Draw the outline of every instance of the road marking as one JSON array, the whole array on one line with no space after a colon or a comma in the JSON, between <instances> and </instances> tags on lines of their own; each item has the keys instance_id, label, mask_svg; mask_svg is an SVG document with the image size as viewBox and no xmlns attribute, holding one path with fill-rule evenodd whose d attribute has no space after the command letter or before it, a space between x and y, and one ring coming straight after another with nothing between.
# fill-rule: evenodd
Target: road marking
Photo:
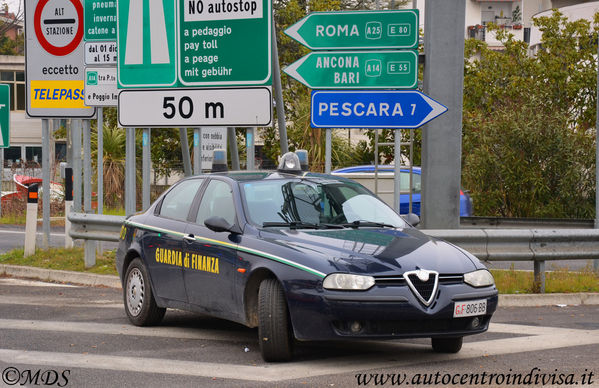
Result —
<instances>
[{"instance_id":1,"label":"road marking","mask_svg":"<svg viewBox=\"0 0 599 388\"><path fill-rule=\"evenodd\" d=\"M33 297L13 296L0 296L0 305L18 305L29 306L52 307L93 308L91 309L101 308L110 308L122 310L124 309L123 303L115 303L112 301L90 301L86 303L80 303L82 299L57 297L50 300L47 298L42 302L38 296ZM78 286L70 286L74 288ZM1 279L0 284L2 284Z\"/></svg>"},{"instance_id":2,"label":"road marking","mask_svg":"<svg viewBox=\"0 0 599 388\"><path fill-rule=\"evenodd\" d=\"M14 278L0 278L0 285L7 284L5 285L16 286L39 287L59 287L80 288L81 286L62 284L51 283L45 282L36 281ZM3 303L3 300L15 300L14 295L9 298L4 296L0 296L0 303ZM39 297L35 299L37 300L39 305L46 305L46 303L42 303Z\"/></svg>"},{"instance_id":3,"label":"road marking","mask_svg":"<svg viewBox=\"0 0 599 388\"><path fill-rule=\"evenodd\" d=\"M428 345L401 343L396 341L347 343L338 346L355 346L357 355L280 364L258 365L254 366L139 357L113 356L93 354L43 352L26 350L0 349L0 362L76 368L86 368L175 375L210 377L251 381L278 381L387 368L398 368L425 363L476 358L569 347L599 344L599 330L587 330L503 324L492 324L488 332L520 334L542 333L525 337L499 339L466 343L459 354L435 354ZM239 337L250 337L244 333L211 331L186 328L141 328L124 325L68 322L53 322L18 320L0 320L0 328L7 329L59 331L168 337L179 338L235 340ZM367 355L357 349L365 349L374 352Z\"/></svg>"},{"instance_id":4,"label":"road marking","mask_svg":"<svg viewBox=\"0 0 599 388\"><path fill-rule=\"evenodd\" d=\"M222 341L256 341L256 336L255 332L239 332L239 330L224 331L220 330L202 329L178 327L140 327L134 326L128 323L122 324L101 323L89 322L74 322L52 321L6 319L0 319L0 329L46 331L97 334L171 338Z\"/></svg>"}]
</instances>

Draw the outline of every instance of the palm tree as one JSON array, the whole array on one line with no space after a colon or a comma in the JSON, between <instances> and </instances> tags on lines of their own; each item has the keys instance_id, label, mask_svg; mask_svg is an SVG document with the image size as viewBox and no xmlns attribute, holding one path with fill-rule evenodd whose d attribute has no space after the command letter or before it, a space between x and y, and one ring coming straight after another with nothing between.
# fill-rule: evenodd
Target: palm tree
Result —
<instances>
[{"instance_id":1,"label":"palm tree","mask_svg":"<svg viewBox=\"0 0 599 388\"><path fill-rule=\"evenodd\" d=\"M107 206L114 207L120 207L124 206L123 200L124 196L125 155L126 145L126 138L125 131L121 128L113 126L104 125L103 132L103 173L104 201ZM96 165L97 159L97 131L92 131L91 141L92 153L92 160Z\"/></svg>"}]
</instances>

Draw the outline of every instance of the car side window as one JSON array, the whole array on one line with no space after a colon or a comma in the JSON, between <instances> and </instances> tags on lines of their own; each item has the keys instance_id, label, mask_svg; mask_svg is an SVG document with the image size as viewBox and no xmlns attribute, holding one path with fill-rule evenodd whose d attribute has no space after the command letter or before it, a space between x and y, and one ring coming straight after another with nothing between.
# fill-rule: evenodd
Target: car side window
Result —
<instances>
[{"instance_id":1,"label":"car side window","mask_svg":"<svg viewBox=\"0 0 599 388\"><path fill-rule=\"evenodd\" d=\"M204 180L202 179L191 179L193 180L184 181L177 185L168 193L166 195L162 202L159 215L165 217L171 218L183 221L186 221L192 204L197 192Z\"/></svg>"},{"instance_id":2,"label":"car side window","mask_svg":"<svg viewBox=\"0 0 599 388\"><path fill-rule=\"evenodd\" d=\"M409 172L403 172L403 170L400 174L400 192L405 193L409 192ZM413 193L421 193L421 175L417 174L412 174L412 181Z\"/></svg>"},{"instance_id":3,"label":"car side window","mask_svg":"<svg viewBox=\"0 0 599 388\"><path fill-rule=\"evenodd\" d=\"M225 219L230 225L235 224L235 209L232 190L228 184L222 181L217 180L213 180L208 184L201 201L196 219L196 223L203 226L206 219L213 216L219 216Z\"/></svg>"}]
</instances>

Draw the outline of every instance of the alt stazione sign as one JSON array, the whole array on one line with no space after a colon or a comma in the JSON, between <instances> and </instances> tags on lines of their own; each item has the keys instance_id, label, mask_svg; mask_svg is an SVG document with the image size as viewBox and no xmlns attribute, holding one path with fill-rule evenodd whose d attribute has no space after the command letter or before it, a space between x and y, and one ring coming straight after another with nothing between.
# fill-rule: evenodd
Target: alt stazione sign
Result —
<instances>
[{"instance_id":1,"label":"alt stazione sign","mask_svg":"<svg viewBox=\"0 0 599 388\"><path fill-rule=\"evenodd\" d=\"M83 40L84 29L83 24L83 7L80 0L25 0L26 70L26 112L29 117L48 118L60 117L89 118L95 116L95 109L84 106L84 63Z\"/></svg>"}]
</instances>

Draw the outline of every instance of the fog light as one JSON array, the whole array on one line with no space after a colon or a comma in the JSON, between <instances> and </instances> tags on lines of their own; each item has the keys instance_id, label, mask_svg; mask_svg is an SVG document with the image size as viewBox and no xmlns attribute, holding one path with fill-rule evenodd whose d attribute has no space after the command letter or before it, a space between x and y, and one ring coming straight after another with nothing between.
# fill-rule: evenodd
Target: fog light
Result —
<instances>
[{"instance_id":1,"label":"fog light","mask_svg":"<svg viewBox=\"0 0 599 388\"><path fill-rule=\"evenodd\" d=\"M356 321L355 321L351 323L350 328L351 332L355 334L360 332L362 330L362 326L360 322Z\"/></svg>"},{"instance_id":2,"label":"fog light","mask_svg":"<svg viewBox=\"0 0 599 388\"><path fill-rule=\"evenodd\" d=\"M471 326L473 329L477 329L475 328L479 327L480 323L481 323L478 317L476 317L472 319Z\"/></svg>"}]
</instances>

